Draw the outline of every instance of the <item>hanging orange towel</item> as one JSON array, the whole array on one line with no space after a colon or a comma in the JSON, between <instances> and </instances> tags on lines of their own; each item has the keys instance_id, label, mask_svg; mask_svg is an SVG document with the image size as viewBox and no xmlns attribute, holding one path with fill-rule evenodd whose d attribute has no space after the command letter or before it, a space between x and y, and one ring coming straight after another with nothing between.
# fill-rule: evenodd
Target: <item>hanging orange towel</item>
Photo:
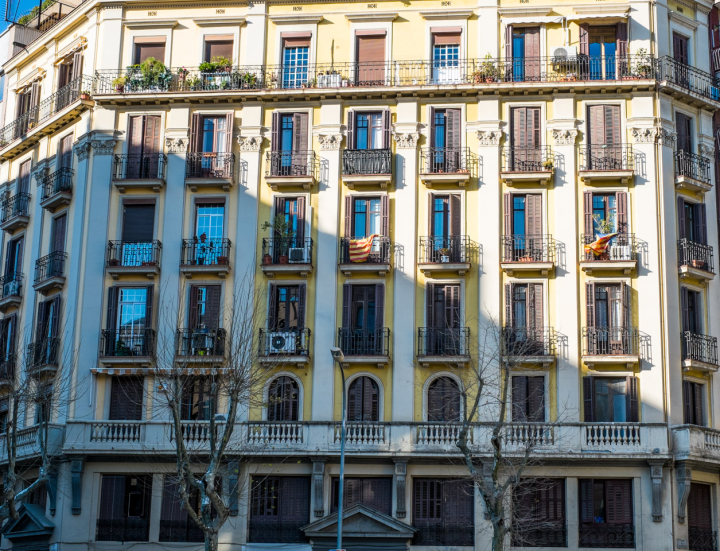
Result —
<instances>
[{"instance_id":1,"label":"hanging orange towel","mask_svg":"<svg viewBox=\"0 0 720 551\"><path fill-rule=\"evenodd\" d=\"M374 238L379 237L378 235L374 234L366 238L360 239L351 239L349 246L349 258L351 262L359 263L367 261L370 252L372 247Z\"/></svg>"}]
</instances>

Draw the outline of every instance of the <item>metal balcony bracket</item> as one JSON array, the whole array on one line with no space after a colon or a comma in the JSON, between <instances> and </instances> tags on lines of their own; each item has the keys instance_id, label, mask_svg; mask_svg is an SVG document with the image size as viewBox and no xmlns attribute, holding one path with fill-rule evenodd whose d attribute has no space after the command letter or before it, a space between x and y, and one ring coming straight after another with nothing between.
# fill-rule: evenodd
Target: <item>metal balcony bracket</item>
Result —
<instances>
[{"instance_id":1,"label":"metal balcony bracket","mask_svg":"<svg viewBox=\"0 0 720 551\"><path fill-rule=\"evenodd\" d=\"M320 518L324 516L324 490L325 468L326 459L323 458L313 461L313 487L312 489L314 493L314 515L316 518Z\"/></svg>"},{"instance_id":2,"label":"metal balcony bracket","mask_svg":"<svg viewBox=\"0 0 720 551\"><path fill-rule=\"evenodd\" d=\"M663 470L664 460L651 460L647 460L650 466L650 472L652 484L652 514L653 522L662 522L663 517L662 510L662 498L664 487Z\"/></svg>"},{"instance_id":3,"label":"metal balcony bracket","mask_svg":"<svg viewBox=\"0 0 720 551\"><path fill-rule=\"evenodd\" d=\"M73 515L81 515L82 491L82 481L84 469L85 457L77 457L71 460L71 511Z\"/></svg>"},{"instance_id":4,"label":"metal balcony bracket","mask_svg":"<svg viewBox=\"0 0 720 551\"><path fill-rule=\"evenodd\" d=\"M406 460L395 460L395 470L394 477L395 481L396 503L396 518L405 518L407 513L406 504L406 484L407 462Z\"/></svg>"},{"instance_id":5,"label":"metal balcony bracket","mask_svg":"<svg viewBox=\"0 0 720 551\"><path fill-rule=\"evenodd\" d=\"M685 462L678 462L675 467L676 471L676 478L678 489L678 506L677 515L679 523L685 523L686 511L686 507L689 496L691 485L692 475L692 471L690 467L687 467Z\"/></svg>"}]
</instances>

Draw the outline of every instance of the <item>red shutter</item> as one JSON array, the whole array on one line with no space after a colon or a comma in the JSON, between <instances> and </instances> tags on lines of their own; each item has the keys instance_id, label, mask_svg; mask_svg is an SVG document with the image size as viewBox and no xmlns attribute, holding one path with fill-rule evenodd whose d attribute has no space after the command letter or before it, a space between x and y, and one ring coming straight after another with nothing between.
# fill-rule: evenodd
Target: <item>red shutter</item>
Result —
<instances>
[{"instance_id":1,"label":"red shutter","mask_svg":"<svg viewBox=\"0 0 720 551\"><path fill-rule=\"evenodd\" d=\"M584 412L584 422L588 423L594 421L594 377L583 377L583 390Z\"/></svg>"}]
</instances>

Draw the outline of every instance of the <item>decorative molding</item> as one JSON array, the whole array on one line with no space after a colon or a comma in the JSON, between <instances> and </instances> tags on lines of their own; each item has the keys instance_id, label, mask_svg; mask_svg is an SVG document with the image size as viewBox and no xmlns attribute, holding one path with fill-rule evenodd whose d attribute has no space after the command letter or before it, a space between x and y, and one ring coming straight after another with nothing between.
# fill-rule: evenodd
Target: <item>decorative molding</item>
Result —
<instances>
[{"instance_id":1,"label":"decorative molding","mask_svg":"<svg viewBox=\"0 0 720 551\"><path fill-rule=\"evenodd\" d=\"M703 143L698 143L698 152L701 156L706 157L712 159L714 156L714 147L710 145Z\"/></svg>"},{"instance_id":2,"label":"decorative molding","mask_svg":"<svg viewBox=\"0 0 720 551\"><path fill-rule=\"evenodd\" d=\"M679 523L685 523L686 511L686 507L691 487L692 471L690 467L687 467L684 461L676 463L676 476L678 491L678 508L677 515Z\"/></svg>"},{"instance_id":3,"label":"decorative molding","mask_svg":"<svg viewBox=\"0 0 720 551\"><path fill-rule=\"evenodd\" d=\"M324 483L325 459L319 460L313 462L313 475L314 497L314 514L316 518L320 518L324 516Z\"/></svg>"},{"instance_id":4,"label":"decorative molding","mask_svg":"<svg viewBox=\"0 0 720 551\"><path fill-rule=\"evenodd\" d=\"M76 142L73 146L73 150L78 157L78 161L82 161L87 160L90 152L91 146L89 141L86 140L80 143Z\"/></svg>"},{"instance_id":5,"label":"decorative molding","mask_svg":"<svg viewBox=\"0 0 720 551\"><path fill-rule=\"evenodd\" d=\"M502 139L503 135L503 131L479 130L475 132L481 146L498 146Z\"/></svg>"},{"instance_id":6,"label":"decorative molding","mask_svg":"<svg viewBox=\"0 0 720 551\"><path fill-rule=\"evenodd\" d=\"M29 74L21 79L17 82L13 91L16 92L25 88L33 82L37 80L43 80L47 73L45 69L37 68L32 70Z\"/></svg>"},{"instance_id":7,"label":"decorative molding","mask_svg":"<svg viewBox=\"0 0 720 551\"><path fill-rule=\"evenodd\" d=\"M281 15L270 15L269 18L274 24L279 24L318 23L323 20L323 15L313 14L303 14L296 13L289 15L285 14Z\"/></svg>"},{"instance_id":8,"label":"decorative molding","mask_svg":"<svg viewBox=\"0 0 720 551\"><path fill-rule=\"evenodd\" d=\"M416 148L419 140L420 134L417 132L395 132L393 136L398 148L412 149Z\"/></svg>"},{"instance_id":9,"label":"decorative molding","mask_svg":"<svg viewBox=\"0 0 720 551\"><path fill-rule=\"evenodd\" d=\"M662 522L663 517L662 510L663 480L663 466L665 462L664 460L648 460L650 467L650 472L652 484L652 514L653 522Z\"/></svg>"},{"instance_id":10,"label":"decorative molding","mask_svg":"<svg viewBox=\"0 0 720 551\"><path fill-rule=\"evenodd\" d=\"M222 17L202 17L193 19L194 23L199 26L208 26L237 25L239 26L245 24L247 18L240 16L224 16Z\"/></svg>"},{"instance_id":11,"label":"decorative molding","mask_svg":"<svg viewBox=\"0 0 720 551\"><path fill-rule=\"evenodd\" d=\"M407 514L406 499L406 485L407 463L406 461L395 461L395 479L396 501L396 518L405 518Z\"/></svg>"},{"instance_id":12,"label":"decorative molding","mask_svg":"<svg viewBox=\"0 0 720 551\"><path fill-rule=\"evenodd\" d=\"M700 22L689 18L674 11L670 10L668 12L668 19L677 21L679 24L683 25L688 28L695 30L700 26Z\"/></svg>"},{"instance_id":13,"label":"decorative molding","mask_svg":"<svg viewBox=\"0 0 720 551\"><path fill-rule=\"evenodd\" d=\"M176 138L166 137L165 140L165 145L167 148L169 153L183 153L187 150L189 139L180 137Z\"/></svg>"},{"instance_id":14,"label":"decorative molding","mask_svg":"<svg viewBox=\"0 0 720 551\"><path fill-rule=\"evenodd\" d=\"M238 484L240 468L240 464L237 460L228 461L228 489L229 493L228 498L228 508L230 516L238 516L238 492L239 486Z\"/></svg>"},{"instance_id":15,"label":"decorative molding","mask_svg":"<svg viewBox=\"0 0 720 551\"><path fill-rule=\"evenodd\" d=\"M497 13L502 16L523 16L527 17L542 16L547 16L552 12L553 8L551 7L539 7L522 6L518 7L497 7Z\"/></svg>"},{"instance_id":16,"label":"decorative molding","mask_svg":"<svg viewBox=\"0 0 720 551\"><path fill-rule=\"evenodd\" d=\"M262 143L264 139L263 136L243 136L237 135L237 141L241 152L259 152L261 148Z\"/></svg>"},{"instance_id":17,"label":"decorative molding","mask_svg":"<svg viewBox=\"0 0 720 551\"><path fill-rule=\"evenodd\" d=\"M642 143L656 143L659 133L659 129L656 127L634 127L630 129L635 143L639 144Z\"/></svg>"},{"instance_id":18,"label":"decorative molding","mask_svg":"<svg viewBox=\"0 0 720 551\"><path fill-rule=\"evenodd\" d=\"M107 155L112 155L114 151L114 148L118 141L114 139L109 139L101 140L93 139L90 143L93 150L94 155L98 156Z\"/></svg>"},{"instance_id":19,"label":"decorative molding","mask_svg":"<svg viewBox=\"0 0 720 551\"><path fill-rule=\"evenodd\" d=\"M472 9L466 10L457 9L459 10L445 10L423 11L419 12L421 17L426 20L444 20L463 19L467 19L475 13Z\"/></svg>"},{"instance_id":20,"label":"decorative molding","mask_svg":"<svg viewBox=\"0 0 720 551\"><path fill-rule=\"evenodd\" d=\"M552 135L556 146L569 145L574 145L576 141L578 134L577 129L552 129Z\"/></svg>"},{"instance_id":21,"label":"decorative molding","mask_svg":"<svg viewBox=\"0 0 720 551\"><path fill-rule=\"evenodd\" d=\"M49 164L47 158L38 162L35 168L32 172L32 174L36 181L38 187L41 185L44 178L48 175L49 171Z\"/></svg>"},{"instance_id":22,"label":"decorative molding","mask_svg":"<svg viewBox=\"0 0 720 551\"><path fill-rule=\"evenodd\" d=\"M141 20L124 20L123 25L129 29L150 28L174 28L178 23L178 19L145 19Z\"/></svg>"},{"instance_id":23,"label":"decorative molding","mask_svg":"<svg viewBox=\"0 0 720 551\"><path fill-rule=\"evenodd\" d=\"M677 134L673 131L662 127L658 129L660 142L663 145L674 148L676 140Z\"/></svg>"},{"instance_id":24,"label":"decorative molding","mask_svg":"<svg viewBox=\"0 0 720 551\"><path fill-rule=\"evenodd\" d=\"M70 54L74 54L76 51L81 50L87 47L88 40L85 36L81 36L68 46L63 49L56 54L54 64L56 65L60 63L66 59Z\"/></svg>"},{"instance_id":25,"label":"decorative molding","mask_svg":"<svg viewBox=\"0 0 720 551\"><path fill-rule=\"evenodd\" d=\"M393 21L397 18L398 14L397 12L381 12L377 13L367 12L361 13L345 14L346 19L351 22L388 22Z\"/></svg>"},{"instance_id":26,"label":"decorative molding","mask_svg":"<svg viewBox=\"0 0 720 551\"><path fill-rule=\"evenodd\" d=\"M85 457L76 458L71 461L71 511L73 515L77 515L81 514L82 484L82 480L84 469Z\"/></svg>"},{"instance_id":27,"label":"decorative molding","mask_svg":"<svg viewBox=\"0 0 720 551\"><path fill-rule=\"evenodd\" d=\"M627 14L630 10L629 6L625 7L616 3L613 3L602 6L598 6L593 4L573 6L573 11L578 15L586 15L591 16L597 14L604 14L611 13L609 14L623 13Z\"/></svg>"},{"instance_id":28,"label":"decorative molding","mask_svg":"<svg viewBox=\"0 0 720 551\"><path fill-rule=\"evenodd\" d=\"M322 150L339 150L341 146L343 139L343 134L319 134L318 137Z\"/></svg>"}]
</instances>

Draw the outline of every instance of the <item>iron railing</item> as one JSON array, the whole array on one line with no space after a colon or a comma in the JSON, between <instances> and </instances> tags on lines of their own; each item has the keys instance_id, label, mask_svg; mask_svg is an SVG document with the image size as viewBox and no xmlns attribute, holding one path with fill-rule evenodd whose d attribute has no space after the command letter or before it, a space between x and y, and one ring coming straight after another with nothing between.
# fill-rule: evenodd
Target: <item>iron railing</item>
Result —
<instances>
[{"instance_id":1,"label":"iron railing","mask_svg":"<svg viewBox=\"0 0 720 551\"><path fill-rule=\"evenodd\" d=\"M262 247L262 251L263 257L262 261L264 265L281 264L287 263L292 264L312 264L313 242L312 238L307 237L302 239L277 237L270 237L268 238L263 238Z\"/></svg>"},{"instance_id":2,"label":"iron railing","mask_svg":"<svg viewBox=\"0 0 720 551\"><path fill-rule=\"evenodd\" d=\"M376 236L373 240L372 246L366 260L361 263L372 264L390 264L390 253L391 249L390 238L386 236ZM364 239L366 237L345 237L340 239L340 264L351 264L356 263L351 259L350 252L351 242Z\"/></svg>"},{"instance_id":3,"label":"iron railing","mask_svg":"<svg viewBox=\"0 0 720 551\"><path fill-rule=\"evenodd\" d=\"M470 352L470 327L445 328L422 327L418 329L418 343L417 354L419 357L426 356L469 356Z\"/></svg>"},{"instance_id":4,"label":"iron railing","mask_svg":"<svg viewBox=\"0 0 720 551\"><path fill-rule=\"evenodd\" d=\"M28 354L31 364L31 368L38 368L44 366L56 366L59 364L60 344L60 338L56 337L46 337L33 342L28 345Z\"/></svg>"},{"instance_id":5,"label":"iron railing","mask_svg":"<svg viewBox=\"0 0 720 551\"><path fill-rule=\"evenodd\" d=\"M389 348L390 332L389 328L364 329L342 328L338 328L338 347L342 349L343 354L353 356L389 356Z\"/></svg>"},{"instance_id":6,"label":"iron railing","mask_svg":"<svg viewBox=\"0 0 720 551\"><path fill-rule=\"evenodd\" d=\"M15 376L15 369L17 358L16 353L10 353L8 354L3 354L0 358L0 380L14 380Z\"/></svg>"},{"instance_id":7,"label":"iron railing","mask_svg":"<svg viewBox=\"0 0 720 551\"><path fill-rule=\"evenodd\" d=\"M77 78L44 100L21 115L11 123L0 129L0 150L15 140L20 138L71 104L78 100L83 92L90 92L94 86L94 79L90 76L84 75Z\"/></svg>"},{"instance_id":8,"label":"iron railing","mask_svg":"<svg viewBox=\"0 0 720 551\"><path fill-rule=\"evenodd\" d=\"M557 335L553 327L526 328L504 327L502 330L502 335L503 355L511 357L544 356L554 356L556 352Z\"/></svg>"},{"instance_id":9,"label":"iron railing","mask_svg":"<svg viewBox=\"0 0 720 551\"><path fill-rule=\"evenodd\" d=\"M234 153L220 152L188 152L186 160L186 178L219 178L226 179L233 178L235 158Z\"/></svg>"},{"instance_id":10,"label":"iron railing","mask_svg":"<svg viewBox=\"0 0 720 551\"><path fill-rule=\"evenodd\" d=\"M702 528L689 526L688 529L688 547L689 551L717 551L717 532L709 528Z\"/></svg>"},{"instance_id":11,"label":"iron railing","mask_svg":"<svg viewBox=\"0 0 720 551\"><path fill-rule=\"evenodd\" d=\"M311 332L309 328L271 329L260 328L259 333L259 356L277 356L280 362L283 356L308 356Z\"/></svg>"},{"instance_id":12,"label":"iron railing","mask_svg":"<svg viewBox=\"0 0 720 551\"><path fill-rule=\"evenodd\" d=\"M148 328L121 328L113 330L102 330L100 342L100 355L107 357L154 357L155 353L156 337L156 333L154 329Z\"/></svg>"},{"instance_id":13,"label":"iron railing","mask_svg":"<svg viewBox=\"0 0 720 551\"><path fill-rule=\"evenodd\" d=\"M555 262L556 243L551 235L535 234L529 235L506 235L502 236L502 262L519 262L523 263L544 262Z\"/></svg>"},{"instance_id":14,"label":"iron railing","mask_svg":"<svg viewBox=\"0 0 720 551\"><path fill-rule=\"evenodd\" d=\"M15 217L29 215L29 203L31 197L29 193L21 192L3 201L1 206L2 210L0 218L0 223L4 223Z\"/></svg>"},{"instance_id":15,"label":"iron railing","mask_svg":"<svg viewBox=\"0 0 720 551\"><path fill-rule=\"evenodd\" d=\"M319 161L314 151L298 151L271 151L266 154L267 167L266 174L267 177L316 177L316 169Z\"/></svg>"},{"instance_id":16,"label":"iron railing","mask_svg":"<svg viewBox=\"0 0 720 551\"><path fill-rule=\"evenodd\" d=\"M474 546L475 542L474 538L475 528L474 523L470 522L455 522L444 520L439 520L438 522L416 521L413 525L417 530L413 539L413 544L417 545L434 546Z\"/></svg>"},{"instance_id":17,"label":"iron railing","mask_svg":"<svg viewBox=\"0 0 720 551\"><path fill-rule=\"evenodd\" d=\"M388 175L392 174L392 154L391 149L346 149L342 151L342 175Z\"/></svg>"},{"instance_id":18,"label":"iron railing","mask_svg":"<svg viewBox=\"0 0 720 551\"><path fill-rule=\"evenodd\" d=\"M225 350L226 330L221 328L217 329L211 329L199 327L195 329L181 329L177 331L176 338L176 346L177 354L184 357L209 356L213 357L224 356Z\"/></svg>"},{"instance_id":19,"label":"iron railing","mask_svg":"<svg viewBox=\"0 0 720 551\"><path fill-rule=\"evenodd\" d=\"M419 252L419 263L465 263L469 262L469 245L470 241L468 236L460 235L454 236L434 236L420 237Z\"/></svg>"},{"instance_id":20,"label":"iron railing","mask_svg":"<svg viewBox=\"0 0 720 551\"><path fill-rule=\"evenodd\" d=\"M187 520L160 520L159 542L178 542L199 543L204 541L204 533L194 521L188 518Z\"/></svg>"},{"instance_id":21,"label":"iron railing","mask_svg":"<svg viewBox=\"0 0 720 551\"><path fill-rule=\"evenodd\" d=\"M148 266L159 266L162 247L162 243L158 240L153 240L147 242L113 241L108 241L107 260L107 266L112 267L122 266L125 267Z\"/></svg>"},{"instance_id":22,"label":"iron railing","mask_svg":"<svg viewBox=\"0 0 720 551\"><path fill-rule=\"evenodd\" d=\"M584 523L581 523L579 530L579 548L635 548L635 534L633 524Z\"/></svg>"},{"instance_id":23,"label":"iron railing","mask_svg":"<svg viewBox=\"0 0 720 551\"><path fill-rule=\"evenodd\" d=\"M18 297L22 296L24 279L24 274L20 272L11 272L0 277L0 300L15 296Z\"/></svg>"},{"instance_id":24,"label":"iron railing","mask_svg":"<svg viewBox=\"0 0 720 551\"><path fill-rule=\"evenodd\" d=\"M67 258L67 253L57 251L36 260L34 285L36 285L54 277L65 277L65 262Z\"/></svg>"},{"instance_id":25,"label":"iron railing","mask_svg":"<svg viewBox=\"0 0 720 551\"><path fill-rule=\"evenodd\" d=\"M696 154L688 152L684 150L679 150L674 153L675 163L675 171L676 177L686 177L703 182L710 185L711 179L711 175L710 166L711 160Z\"/></svg>"},{"instance_id":26,"label":"iron railing","mask_svg":"<svg viewBox=\"0 0 720 551\"><path fill-rule=\"evenodd\" d=\"M512 535L512 546L520 548L527 547L567 547L567 527L564 521L548 521L537 518L537 522L521 522L515 529Z\"/></svg>"},{"instance_id":27,"label":"iron railing","mask_svg":"<svg viewBox=\"0 0 720 551\"><path fill-rule=\"evenodd\" d=\"M308 541L301 528L307 525L307 521L296 521L292 522L283 520L273 521L258 520L253 518L251 514L248 529L248 543L300 543L304 544Z\"/></svg>"},{"instance_id":28,"label":"iron railing","mask_svg":"<svg viewBox=\"0 0 720 551\"><path fill-rule=\"evenodd\" d=\"M637 327L586 327L582 329L583 337L583 355L639 355L639 331Z\"/></svg>"},{"instance_id":29,"label":"iron railing","mask_svg":"<svg viewBox=\"0 0 720 551\"><path fill-rule=\"evenodd\" d=\"M688 331L681 332L682 350L682 360L697 361L713 365L718 365L718 351L717 338L712 336L698 334Z\"/></svg>"},{"instance_id":30,"label":"iron railing","mask_svg":"<svg viewBox=\"0 0 720 551\"><path fill-rule=\"evenodd\" d=\"M669 56L665 56L656 60L655 78L662 83L664 81L711 100L720 101L720 91L718 79L711 74L676 60Z\"/></svg>"},{"instance_id":31,"label":"iron railing","mask_svg":"<svg viewBox=\"0 0 720 551\"><path fill-rule=\"evenodd\" d=\"M589 145L579 146L579 171L632 171L635 167L635 156L632 145L625 144L613 145Z\"/></svg>"},{"instance_id":32,"label":"iron railing","mask_svg":"<svg viewBox=\"0 0 720 551\"><path fill-rule=\"evenodd\" d=\"M88 0L65 0L61 2L57 0L41 4L43 8L39 11L34 8L24 15L16 19L17 23L15 37L17 41L13 43L12 57L21 52L26 51L28 46L52 28L68 15L76 8L85 3Z\"/></svg>"},{"instance_id":33,"label":"iron railing","mask_svg":"<svg viewBox=\"0 0 720 551\"><path fill-rule=\"evenodd\" d=\"M447 174L469 173L470 167L474 158L470 152L469 147L442 148L436 147L422 148L420 160L420 174Z\"/></svg>"},{"instance_id":34,"label":"iron railing","mask_svg":"<svg viewBox=\"0 0 720 551\"><path fill-rule=\"evenodd\" d=\"M149 528L150 524L149 519L138 517L123 517L116 519L98 519L96 527L96 541L116 541L121 542L144 541L148 541L149 537Z\"/></svg>"},{"instance_id":35,"label":"iron railing","mask_svg":"<svg viewBox=\"0 0 720 551\"><path fill-rule=\"evenodd\" d=\"M167 158L165 154L161 153L155 153L151 154L119 154L114 156L114 167L113 178L117 180L165 179L165 173L167 162Z\"/></svg>"},{"instance_id":36,"label":"iron railing","mask_svg":"<svg viewBox=\"0 0 720 551\"><path fill-rule=\"evenodd\" d=\"M621 233L612 238L604 253L597 255L587 247L598 239L598 235L584 234L581 235L581 260L592 262L607 262L628 261L637 260L637 242L634 234Z\"/></svg>"},{"instance_id":37,"label":"iron railing","mask_svg":"<svg viewBox=\"0 0 720 551\"><path fill-rule=\"evenodd\" d=\"M203 241L201 237L200 238L184 239L182 243L181 261L181 265L185 266L206 265L228 265L231 242L228 238L207 238Z\"/></svg>"},{"instance_id":38,"label":"iron railing","mask_svg":"<svg viewBox=\"0 0 720 551\"><path fill-rule=\"evenodd\" d=\"M554 155L550 146L523 147L507 146L502 149L502 155L501 172L548 172L552 171L554 164Z\"/></svg>"},{"instance_id":39,"label":"iron railing","mask_svg":"<svg viewBox=\"0 0 720 551\"><path fill-rule=\"evenodd\" d=\"M72 180L74 172L71 168L65 167L60 167L54 172L44 177L42 181L42 191L41 200L46 200L60 193L68 192L72 192Z\"/></svg>"},{"instance_id":40,"label":"iron railing","mask_svg":"<svg viewBox=\"0 0 720 551\"><path fill-rule=\"evenodd\" d=\"M685 238L678 240L678 262L679 266L687 266L703 270L709 272L714 273L714 259L712 246L694 242Z\"/></svg>"}]
</instances>

